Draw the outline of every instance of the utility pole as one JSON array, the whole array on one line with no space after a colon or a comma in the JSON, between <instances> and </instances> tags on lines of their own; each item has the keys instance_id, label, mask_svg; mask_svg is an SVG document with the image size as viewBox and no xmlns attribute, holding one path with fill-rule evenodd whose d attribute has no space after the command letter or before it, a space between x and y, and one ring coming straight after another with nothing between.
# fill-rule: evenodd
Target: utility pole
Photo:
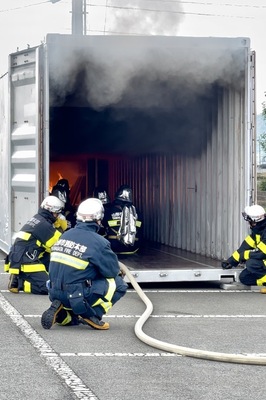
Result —
<instances>
[{"instance_id":1,"label":"utility pole","mask_svg":"<svg viewBox=\"0 0 266 400\"><path fill-rule=\"evenodd\" d=\"M86 23L86 13L87 15L86 8L86 0L72 0L72 34L77 35L86 35L87 30ZM59 0L50 0L50 2L54 4L55 3L61 1Z\"/></svg>"},{"instance_id":2,"label":"utility pole","mask_svg":"<svg viewBox=\"0 0 266 400\"><path fill-rule=\"evenodd\" d=\"M77 35L86 35L86 0L72 0L72 34Z\"/></svg>"}]
</instances>

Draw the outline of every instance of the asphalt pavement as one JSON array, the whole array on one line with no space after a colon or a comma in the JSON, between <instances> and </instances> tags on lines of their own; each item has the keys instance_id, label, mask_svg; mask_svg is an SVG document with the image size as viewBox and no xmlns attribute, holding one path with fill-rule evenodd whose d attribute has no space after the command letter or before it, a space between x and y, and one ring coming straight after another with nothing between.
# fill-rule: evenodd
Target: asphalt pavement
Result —
<instances>
[{"instance_id":1,"label":"asphalt pavement","mask_svg":"<svg viewBox=\"0 0 266 400\"><path fill-rule=\"evenodd\" d=\"M22 293L14 294L7 291L7 284L9 275L3 272L3 256L0 257L1 386L0 399L11 400L19 399L32 400L52 399L61 400L75 399L92 400L229 400L233 399L250 400L266 399L265 365L251 365L222 362L183 356L152 347L142 341L135 335L134 326L147 308L136 292L131 286L125 297L118 302L104 318L110 323L110 331L96 331L86 326L62 327L56 325L49 330L44 330L40 323L41 314L50 304L48 296L31 295ZM144 325L143 330L146 335L162 342L208 352L237 354L260 357L265 357L266 315L265 310L266 296L255 290L222 290L218 283L177 283L140 285L153 305L153 313Z\"/></svg>"}]
</instances>

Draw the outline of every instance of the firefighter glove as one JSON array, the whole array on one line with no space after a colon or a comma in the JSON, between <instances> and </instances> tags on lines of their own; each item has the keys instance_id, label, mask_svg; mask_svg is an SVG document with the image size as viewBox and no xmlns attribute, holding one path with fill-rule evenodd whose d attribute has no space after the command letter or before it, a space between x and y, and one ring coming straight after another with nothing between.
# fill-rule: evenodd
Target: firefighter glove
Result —
<instances>
[{"instance_id":1,"label":"firefighter glove","mask_svg":"<svg viewBox=\"0 0 266 400\"><path fill-rule=\"evenodd\" d=\"M227 261L222 261L221 264L222 268L225 269L230 269L234 267Z\"/></svg>"},{"instance_id":2,"label":"firefighter glove","mask_svg":"<svg viewBox=\"0 0 266 400\"><path fill-rule=\"evenodd\" d=\"M59 214L57 219L54 224L54 227L58 229L59 228L61 228L63 232L64 231L68 228L68 224L66 218L61 214Z\"/></svg>"}]
</instances>

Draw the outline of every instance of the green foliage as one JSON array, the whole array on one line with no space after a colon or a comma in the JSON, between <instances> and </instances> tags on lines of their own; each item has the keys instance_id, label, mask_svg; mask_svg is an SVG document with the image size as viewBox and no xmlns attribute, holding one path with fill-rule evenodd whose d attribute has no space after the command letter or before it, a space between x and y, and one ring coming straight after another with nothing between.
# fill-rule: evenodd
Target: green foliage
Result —
<instances>
[{"instance_id":1,"label":"green foliage","mask_svg":"<svg viewBox=\"0 0 266 400\"><path fill-rule=\"evenodd\" d=\"M262 133L259 138L258 141L261 147L266 154L266 133Z\"/></svg>"},{"instance_id":2,"label":"green foliage","mask_svg":"<svg viewBox=\"0 0 266 400\"><path fill-rule=\"evenodd\" d=\"M264 101L262 104L262 109L263 107L262 112L263 117L266 121L266 104Z\"/></svg>"},{"instance_id":3,"label":"green foliage","mask_svg":"<svg viewBox=\"0 0 266 400\"><path fill-rule=\"evenodd\" d=\"M261 134L260 135L260 136L258 140L258 142L261 147L266 154L266 132L265 132ZM264 101L262 104L262 115L264 120L266 121L266 104Z\"/></svg>"},{"instance_id":4,"label":"green foliage","mask_svg":"<svg viewBox=\"0 0 266 400\"><path fill-rule=\"evenodd\" d=\"M259 184L259 190L264 191L266 191L266 179L264 179L260 181Z\"/></svg>"}]
</instances>

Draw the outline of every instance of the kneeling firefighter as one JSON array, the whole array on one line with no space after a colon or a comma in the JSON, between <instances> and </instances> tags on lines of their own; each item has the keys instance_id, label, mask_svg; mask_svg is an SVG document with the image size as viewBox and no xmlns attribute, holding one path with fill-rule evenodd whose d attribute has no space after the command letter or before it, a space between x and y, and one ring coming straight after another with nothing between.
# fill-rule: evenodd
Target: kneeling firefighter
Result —
<instances>
[{"instance_id":1,"label":"kneeling firefighter","mask_svg":"<svg viewBox=\"0 0 266 400\"><path fill-rule=\"evenodd\" d=\"M227 260L222 262L222 269L229 269L238 266L238 264L244 264L245 268L241 272L239 276L240 282L245 285L251 285L266 286L266 218L265 209L259 205L253 205L251 206L247 206L242 214L244 219L249 223L251 232L244 240L240 246ZM265 289L261 289L262 292L266 292Z\"/></svg>"},{"instance_id":2,"label":"kneeling firefighter","mask_svg":"<svg viewBox=\"0 0 266 400\"><path fill-rule=\"evenodd\" d=\"M48 283L51 306L42 314L41 323L44 329L49 329L56 323L63 325L76 325L80 323L87 325L95 329L102 330L109 329L109 324L102 321L102 316L108 312L111 308L126 292L128 286L122 278L117 257L110 247L110 243L102 236L98 234L104 214L104 210L101 200L94 198L89 198L80 204L77 211L77 223L75 227L64 233L52 249L49 270L49 279Z\"/></svg>"},{"instance_id":3,"label":"kneeling firefighter","mask_svg":"<svg viewBox=\"0 0 266 400\"><path fill-rule=\"evenodd\" d=\"M16 235L16 238L5 261L4 269L11 274L8 286L9 292L16 293L23 290L25 293L40 294L49 294L46 285L48 277L48 271L50 256L50 250L53 244L59 239L63 232L67 227L67 220L60 214L65 204L55 196L48 196L43 201L38 211L22 228Z\"/></svg>"}]
</instances>

